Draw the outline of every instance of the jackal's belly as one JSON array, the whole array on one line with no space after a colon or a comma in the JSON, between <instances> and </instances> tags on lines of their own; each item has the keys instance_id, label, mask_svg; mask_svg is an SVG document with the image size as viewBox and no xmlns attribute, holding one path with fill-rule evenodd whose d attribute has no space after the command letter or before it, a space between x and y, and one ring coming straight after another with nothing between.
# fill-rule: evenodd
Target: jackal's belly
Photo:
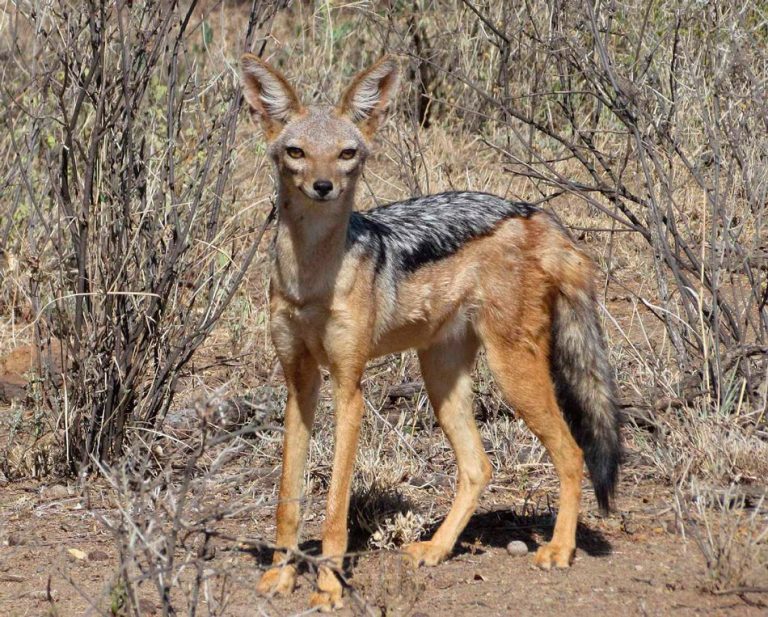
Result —
<instances>
[{"instance_id":1,"label":"jackal's belly","mask_svg":"<svg viewBox=\"0 0 768 617\"><path fill-rule=\"evenodd\" d=\"M374 343L374 357L395 353L411 349L426 349L438 342L453 339L462 339L474 326L474 314L464 306L441 319L415 321L398 326L382 334Z\"/></svg>"}]
</instances>

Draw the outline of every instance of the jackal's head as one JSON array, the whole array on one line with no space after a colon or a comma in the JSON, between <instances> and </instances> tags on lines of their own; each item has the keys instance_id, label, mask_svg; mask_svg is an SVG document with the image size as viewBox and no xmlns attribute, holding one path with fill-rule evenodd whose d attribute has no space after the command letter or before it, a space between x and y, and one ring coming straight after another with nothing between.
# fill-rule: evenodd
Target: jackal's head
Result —
<instances>
[{"instance_id":1,"label":"jackal's head","mask_svg":"<svg viewBox=\"0 0 768 617\"><path fill-rule=\"evenodd\" d=\"M369 151L371 141L376 131L385 119L397 86L398 77L397 64L392 58L384 57L371 67L356 76L335 107L303 106L295 91L281 73L254 55L246 54L241 59L244 94L254 116L260 123L268 144L268 154L276 164L283 187L290 191L298 190L313 201L332 201L353 190Z\"/></svg>"}]
</instances>

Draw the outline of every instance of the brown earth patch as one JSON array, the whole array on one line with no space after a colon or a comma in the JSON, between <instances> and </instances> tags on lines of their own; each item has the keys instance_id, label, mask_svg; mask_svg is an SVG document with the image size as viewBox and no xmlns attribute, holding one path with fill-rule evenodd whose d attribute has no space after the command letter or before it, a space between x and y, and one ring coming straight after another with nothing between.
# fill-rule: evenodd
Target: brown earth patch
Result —
<instances>
[{"instance_id":1,"label":"brown earth patch","mask_svg":"<svg viewBox=\"0 0 768 617\"><path fill-rule=\"evenodd\" d=\"M464 534L453 558L434 568L412 571L395 551L370 551L355 558L348 577L356 598L363 600L372 614L439 617L445 615L537 615L565 611L570 615L762 615L767 608L760 594L716 595L701 590L705 564L694 543L677 535L673 516L667 506L668 490L648 485L632 492L645 495L645 499L620 498L620 512L604 520L584 513L579 531L577 559L570 570L545 572L532 568L531 556L511 557L504 548L510 539L523 540L532 551L551 534L551 522L546 517L526 518L498 506L498 494L489 493ZM106 487L91 487L89 508L70 488L26 482L5 485L0 494L0 600L3 615L107 615L119 566L115 545L97 517L116 514ZM226 615L293 615L305 611L313 585L312 577L305 570L292 597L263 600L254 591L268 555L248 552L233 543L215 542L208 571L228 574ZM271 537L273 521L270 515L256 520L227 520L218 531ZM156 591L148 582L142 589L142 614L161 614ZM318 549L319 523L311 522L302 548L310 553ZM362 614L363 606L347 593L341 615ZM199 608L206 614L204 600Z\"/></svg>"}]
</instances>

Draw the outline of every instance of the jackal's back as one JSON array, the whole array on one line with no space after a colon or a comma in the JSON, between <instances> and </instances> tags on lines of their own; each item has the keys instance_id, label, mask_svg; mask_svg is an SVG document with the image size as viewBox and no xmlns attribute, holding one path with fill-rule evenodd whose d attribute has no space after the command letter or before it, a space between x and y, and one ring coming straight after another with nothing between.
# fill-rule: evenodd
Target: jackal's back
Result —
<instances>
[{"instance_id":1,"label":"jackal's back","mask_svg":"<svg viewBox=\"0 0 768 617\"><path fill-rule=\"evenodd\" d=\"M347 240L349 248L360 247L375 260L377 271L388 270L394 275L406 275L426 265L454 255L470 241L490 234L504 221L517 217L528 218L541 210L525 202L512 202L491 194L476 192L448 192L439 194L419 197L378 207L368 211L352 213Z\"/></svg>"}]
</instances>

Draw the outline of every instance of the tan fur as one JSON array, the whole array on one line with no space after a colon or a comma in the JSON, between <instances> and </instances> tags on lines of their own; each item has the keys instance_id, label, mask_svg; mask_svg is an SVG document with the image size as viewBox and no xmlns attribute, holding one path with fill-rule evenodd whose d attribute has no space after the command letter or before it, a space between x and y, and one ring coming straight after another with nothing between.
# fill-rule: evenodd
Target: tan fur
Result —
<instances>
[{"instance_id":1,"label":"tan fur","mask_svg":"<svg viewBox=\"0 0 768 617\"><path fill-rule=\"evenodd\" d=\"M345 252L346 219L353 206L355 174L336 200L317 202L301 186L318 178L339 178L343 172L332 154L343 145L343 138L330 147L305 131L298 142L305 153L304 178L298 184L289 163L275 156L280 178L280 217L270 289L271 334L288 386L280 499L277 515L277 545L290 552L276 551L274 568L265 573L258 587L260 593L289 593L295 585L295 567L289 563L291 549L297 549L301 487L320 379L318 366L329 368L336 410L335 450L323 540L323 555L337 568L347 548L347 519L351 478L364 407L360 383L368 359L416 347L430 401L458 459L458 489L452 508L432 539L405 547L415 564L435 565L447 557L475 509L492 472L472 414L472 374L477 350L484 345L490 367L504 396L548 449L562 484L559 513L552 542L538 550L534 562L543 568L568 566L573 558L582 478L582 456L558 408L548 366L554 297L561 286L580 288L591 284L591 265L546 215L507 219L492 234L470 242L453 255L421 267L399 283L395 311L384 315L385 290L377 288L374 263ZM342 586L330 567L322 567L312 604L324 609L341 605ZM325 123L347 123L337 129L343 135L354 123L348 108L358 86L390 60L383 61L358 77ZM388 99L372 115L356 121L367 140L380 122ZM390 98L394 77L384 71L379 93ZM275 141L273 119L267 119L267 140ZM293 128L290 122L284 133L298 140Z\"/></svg>"}]
</instances>

